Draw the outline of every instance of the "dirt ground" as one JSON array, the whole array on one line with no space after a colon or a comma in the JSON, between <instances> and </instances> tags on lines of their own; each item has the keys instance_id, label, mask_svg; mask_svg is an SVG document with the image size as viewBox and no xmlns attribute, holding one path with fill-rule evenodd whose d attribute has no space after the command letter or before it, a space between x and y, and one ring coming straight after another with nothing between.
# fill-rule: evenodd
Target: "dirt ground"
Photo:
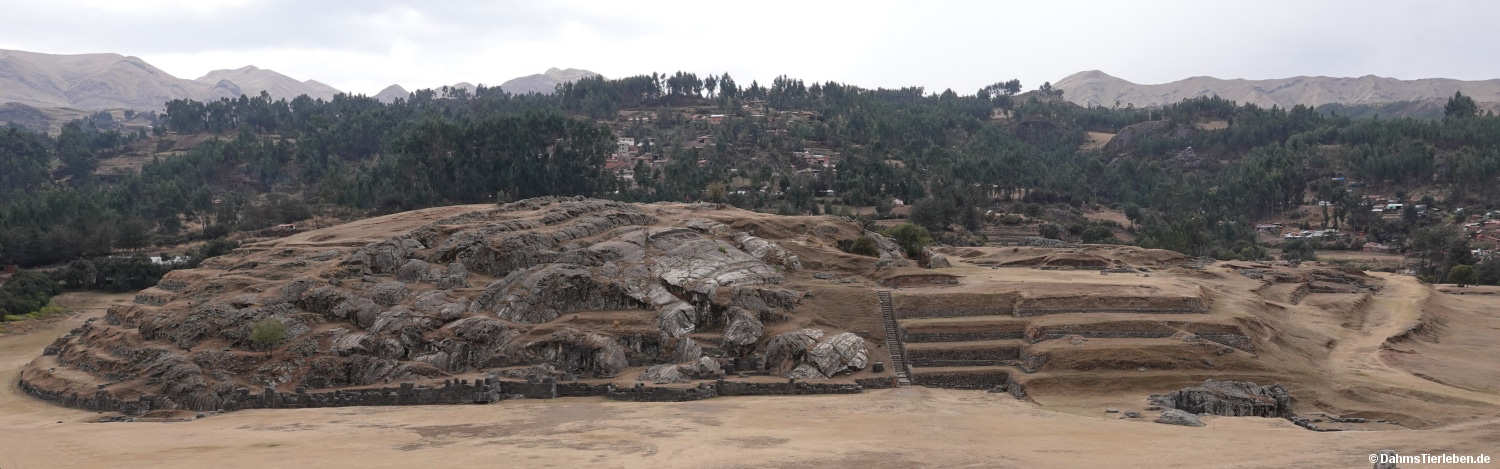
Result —
<instances>
[{"instance_id":1,"label":"dirt ground","mask_svg":"<svg viewBox=\"0 0 1500 469\"><path fill-rule=\"evenodd\" d=\"M839 467L1150 467L1305 468L1368 467L1368 453L1387 448L1403 453L1444 452L1493 455L1500 447L1500 417L1492 415L1428 429L1318 433L1300 429L1281 419L1208 417L1205 428L1158 425L1145 420L1121 420L1102 411L1102 405L1137 403L1145 396L1076 396L1040 406L1000 394L915 387L869 391L860 395L722 398L688 403L623 403L594 398L504 401L494 405L382 407L239 411L186 422L93 423L99 414L65 408L21 395L16 386L16 371L57 337L120 298L116 295L75 295L61 300L83 312L22 334L0 335L0 430L0 468L187 467L426 467L436 465L466 467ZM1444 388L1382 364L1377 336L1395 332L1410 319L1412 308L1382 303L1374 309L1387 310L1365 331L1337 346L1334 354L1352 365L1335 371L1359 381L1387 380L1434 392L1463 393L1493 401L1494 394ZM1391 301L1418 297L1415 283L1396 282Z\"/></svg>"}]
</instances>

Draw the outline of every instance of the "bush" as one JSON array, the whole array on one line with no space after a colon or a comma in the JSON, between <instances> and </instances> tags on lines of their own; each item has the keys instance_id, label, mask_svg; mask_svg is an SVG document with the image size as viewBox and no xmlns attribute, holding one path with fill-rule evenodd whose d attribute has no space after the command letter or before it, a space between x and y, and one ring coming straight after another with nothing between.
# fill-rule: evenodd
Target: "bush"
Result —
<instances>
[{"instance_id":1,"label":"bush","mask_svg":"<svg viewBox=\"0 0 1500 469\"><path fill-rule=\"evenodd\" d=\"M910 223L906 223L892 228L887 232L910 258L919 258L922 250L934 241L927 229Z\"/></svg>"},{"instance_id":2,"label":"bush","mask_svg":"<svg viewBox=\"0 0 1500 469\"><path fill-rule=\"evenodd\" d=\"M1042 206L1035 204L1026 204L1022 211L1026 216L1034 218L1040 217L1042 213Z\"/></svg>"},{"instance_id":3,"label":"bush","mask_svg":"<svg viewBox=\"0 0 1500 469\"><path fill-rule=\"evenodd\" d=\"M1450 270L1447 277L1447 281L1462 286L1476 283L1477 277L1475 269L1469 265L1455 265Z\"/></svg>"},{"instance_id":4,"label":"bush","mask_svg":"<svg viewBox=\"0 0 1500 469\"><path fill-rule=\"evenodd\" d=\"M1282 247L1282 259L1289 261L1303 261L1316 259L1314 243L1304 240L1294 240L1286 243Z\"/></svg>"},{"instance_id":5,"label":"bush","mask_svg":"<svg viewBox=\"0 0 1500 469\"><path fill-rule=\"evenodd\" d=\"M1018 225L1022 223L1024 219L1018 215L1012 214L1006 214L1000 218L1000 222L1005 225L1012 226Z\"/></svg>"},{"instance_id":6,"label":"bush","mask_svg":"<svg viewBox=\"0 0 1500 469\"><path fill-rule=\"evenodd\" d=\"M1081 234L1082 242L1088 244L1117 244L1118 240L1115 239L1111 230L1105 226L1093 225L1085 229Z\"/></svg>"},{"instance_id":7,"label":"bush","mask_svg":"<svg viewBox=\"0 0 1500 469\"><path fill-rule=\"evenodd\" d=\"M203 239L214 239L226 237L230 232L230 227L222 224L214 224L203 229L202 235Z\"/></svg>"},{"instance_id":8,"label":"bush","mask_svg":"<svg viewBox=\"0 0 1500 469\"><path fill-rule=\"evenodd\" d=\"M27 271L18 273L14 276L4 285L0 287L0 314L7 316L24 316L41 310L49 304L52 297L61 292L60 286L52 278L45 274Z\"/></svg>"},{"instance_id":9,"label":"bush","mask_svg":"<svg viewBox=\"0 0 1500 469\"><path fill-rule=\"evenodd\" d=\"M208 242L197 248L191 255L195 262L201 262L202 260L226 254L238 247L239 243L235 241L222 239L216 239Z\"/></svg>"},{"instance_id":10,"label":"bush","mask_svg":"<svg viewBox=\"0 0 1500 469\"><path fill-rule=\"evenodd\" d=\"M254 324L252 330L250 338L254 345L258 348L264 350L268 350L273 348L285 339L285 325L278 320L271 318L266 318Z\"/></svg>"},{"instance_id":11,"label":"bush","mask_svg":"<svg viewBox=\"0 0 1500 469\"><path fill-rule=\"evenodd\" d=\"M1055 239L1061 239L1062 235L1062 228L1056 224L1048 223L1039 226L1038 231L1039 235L1044 238Z\"/></svg>"},{"instance_id":12,"label":"bush","mask_svg":"<svg viewBox=\"0 0 1500 469\"><path fill-rule=\"evenodd\" d=\"M839 240L837 244L840 250L848 253L865 256L875 257L879 256L878 245L874 239L867 236L863 236L852 240Z\"/></svg>"}]
</instances>

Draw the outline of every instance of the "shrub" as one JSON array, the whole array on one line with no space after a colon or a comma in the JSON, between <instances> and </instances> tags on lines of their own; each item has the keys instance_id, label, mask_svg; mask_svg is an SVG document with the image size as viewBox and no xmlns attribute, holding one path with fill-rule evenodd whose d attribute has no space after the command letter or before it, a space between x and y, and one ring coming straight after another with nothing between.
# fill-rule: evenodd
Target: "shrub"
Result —
<instances>
[{"instance_id":1,"label":"shrub","mask_svg":"<svg viewBox=\"0 0 1500 469\"><path fill-rule=\"evenodd\" d=\"M1055 239L1061 239L1062 235L1062 230L1060 226L1050 223L1039 226L1038 231L1039 235L1044 238Z\"/></svg>"},{"instance_id":2,"label":"shrub","mask_svg":"<svg viewBox=\"0 0 1500 469\"><path fill-rule=\"evenodd\" d=\"M874 257L879 255L878 245L874 239L867 236L863 236L852 240L839 240L837 244L840 250L853 254Z\"/></svg>"},{"instance_id":3,"label":"shrub","mask_svg":"<svg viewBox=\"0 0 1500 469\"><path fill-rule=\"evenodd\" d=\"M1448 282L1457 284L1463 286L1475 283L1477 278L1475 269L1469 265L1455 265L1450 270L1447 277Z\"/></svg>"},{"instance_id":4,"label":"shrub","mask_svg":"<svg viewBox=\"0 0 1500 469\"><path fill-rule=\"evenodd\" d=\"M911 259L920 257L922 249L933 243L933 239L928 230L920 226L909 223L906 223L892 228L887 232Z\"/></svg>"},{"instance_id":5,"label":"shrub","mask_svg":"<svg viewBox=\"0 0 1500 469\"><path fill-rule=\"evenodd\" d=\"M15 274L5 285L0 286L0 313L9 316L23 316L42 309L49 304L51 298L61 292L60 286L48 275L36 272L26 271Z\"/></svg>"},{"instance_id":6,"label":"shrub","mask_svg":"<svg viewBox=\"0 0 1500 469\"><path fill-rule=\"evenodd\" d=\"M256 347L264 350L268 350L273 348L285 339L285 325L276 319L271 318L267 318L257 322L253 325L250 338Z\"/></svg>"},{"instance_id":7,"label":"shrub","mask_svg":"<svg viewBox=\"0 0 1500 469\"><path fill-rule=\"evenodd\" d=\"M1108 243L1113 244L1119 242L1113 236L1111 230L1104 226L1094 225L1085 229L1081 234L1082 242L1088 244L1103 244Z\"/></svg>"},{"instance_id":8,"label":"shrub","mask_svg":"<svg viewBox=\"0 0 1500 469\"><path fill-rule=\"evenodd\" d=\"M1286 243L1282 247L1282 260L1295 261L1316 260L1315 247L1312 243L1305 240L1294 240Z\"/></svg>"}]
</instances>

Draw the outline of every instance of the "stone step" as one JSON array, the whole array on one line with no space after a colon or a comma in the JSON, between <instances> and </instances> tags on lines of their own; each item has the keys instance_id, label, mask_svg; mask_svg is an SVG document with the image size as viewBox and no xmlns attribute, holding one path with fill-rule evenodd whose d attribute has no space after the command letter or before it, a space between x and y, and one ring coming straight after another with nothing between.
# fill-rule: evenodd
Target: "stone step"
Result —
<instances>
[{"instance_id":1,"label":"stone step","mask_svg":"<svg viewBox=\"0 0 1500 469\"><path fill-rule=\"evenodd\" d=\"M1011 366L990 365L986 366L917 367L913 367L912 382L918 385L940 387L968 389L988 389L1007 384L1011 382L1013 376L1021 372L1016 368Z\"/></svg>"},{"instance_id":2,"label":"stone step","mask_svg":"<svg viewBox=\"0 0 1500 469\"><path fill-rule=\"evenodd\" d=\"M909 365L926 367L941 366L992 366L1017 364L1021 356L1021 350L1027 345L1020 339L1003 339L1001 340L913 343L906 345L906 357Z\"/></svg>"},{"instance_id":3,"label":"stone step","mask_svg":"<svg viewBox=\"0 0 1500 469\"><path fill-rule=\"evenodd\" d=\"M1023 338L1030 319L994 315L994 316L978 316L955 318L902 319L899 323L902 340L907 343L930 342L948 342Z\"/></svg>"},{"instance_id":4,"label":"stone step","mask_svg":"<svg viewBox=\"0 0 1500 469\"><path fill-rule=\"evenodd\" d=\"M1205 340L1191 340L1169 337L1167 338L1092 339L1070 340L1066 339L1050 340L1027 345L1022 348L1020 359L1026 372L1053 371L1148 370L1249 370L1262 368L1252 354L1229 346Z\"/></svg>"}]
</instances>

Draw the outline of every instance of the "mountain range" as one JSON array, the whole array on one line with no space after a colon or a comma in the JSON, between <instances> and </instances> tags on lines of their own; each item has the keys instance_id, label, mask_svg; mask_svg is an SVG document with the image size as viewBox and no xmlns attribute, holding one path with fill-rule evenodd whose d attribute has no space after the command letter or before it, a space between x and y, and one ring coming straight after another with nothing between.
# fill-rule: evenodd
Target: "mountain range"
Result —
<instances>
[{"instance_id":1,"label":"mountain range","mask_svg":"<svg viewBox=\"0 0 1500 469\"><path fill-rule=\"evenodd\" d=\"M1411 103L1411 107L1429 107L1436 100L1438 107L1456 92L1461 92L1481 103L1500 103L1500 79L1473 81L1439 78L1406 80L1370 75L1354 77L1299 76L1287 78L1259 80L1227 79L1199 76L1161 84L1138 84L1095 70L1074 73L1054 83L1053 87L1062 90L1064 99L1080 105L1149 107L1176 103L1185 99L1214 95L1241 103L1249 103L1264 107L1277 106L1285 108L1300 104L1314 107L1333 104L1347 106L1378 106L1393 103Z\"/></svg>"},{"instance_id":2,"label":"mountain range","mask_svg":"<svg viewBox=\"0 0 1500 469\"><path fill-rule=\"evenodd\" d=\"M588 70L570 68L566 69L550 68L543 73L519 77L506 81L500 85L501 89L512 94L527 94L531 93L546 94L552 93L558 84L575 81L587 77L599 76L599 74ZM410 93L404 88L397 84L393 84L384 89L374 97L380 101L389 103L398 98L406 98ZM472 94L476 88L472 83L460 82L447 87L462 89Z\"/></svg>"},{"instance_id":3,"label":"mountain range","mask_svg":"<svg viewBox=\"0 0 1500 469\"><path fill-rule=\"evenodd\" d=\"M195 80L178 78L136 57L109 53L59 55L0 49L0 103L15 103L38 108L70 108L89 111L113 109L153 110L161 108L166 101L183 98L206 100L257 94L263 90L276 97L294 97L302 94L329 99L339 90L313 80L299 81L273 71L250 67L231 70L217 70Z\"/></svg>"},{"instance_id":4,"label":"mountain range","mask_svg":"<svg viewBox=\"0 0 1500 469\"><path fill-rule=\"evenodd\" d=\"M316 80L297 80L272 70L249 66L234 69L216 70L196 79L185 79L174 76L137 57L110 53L74 54L50 54L0 49L0 105L6 105L10 115L29 112L25 108L41 110L67 109L76 112L120 109L141 110L160 110L165 102L174 99L212 100L258 94L264 91L273 97L290 99L304 94L314 98L330 99L342 91ZM557 84L597 74L586 70L551 68L544 73L514 78L499 86L511 93L550 93ZM391 85L374 97L387 102L408 96L409 92L398 85ZM475 86L467 82L449 86L473 91Z\"/></svg>"}]
</instances>

